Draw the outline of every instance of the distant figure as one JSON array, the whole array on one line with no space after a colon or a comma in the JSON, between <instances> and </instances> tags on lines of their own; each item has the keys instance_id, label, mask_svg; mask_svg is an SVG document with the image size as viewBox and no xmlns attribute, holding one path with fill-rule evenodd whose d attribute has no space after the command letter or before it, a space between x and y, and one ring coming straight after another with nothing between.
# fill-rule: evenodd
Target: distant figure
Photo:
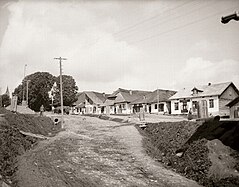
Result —
<instances>
[{"instance_id":1,"label":"distant figure","mask_svg":"<svg viewBox=\"0 0 239 187\"><path fill-rule=\"evenodd\" d=\"M141 121L145 120L145 118L144 109L142 108L140 108L139 117L140 122Z\"/></svg>"},{"instance_id":2,"label":"distant figure","mask_svg":"<svg viewBox=\"0 0 239 187\"><path fill-rule=\"evenodd\" d=\"M40 111L40 116L43 116L44 108L43 104L42 106L41 104Z\"/></svg>"},{"instance_id":3,"label":"distant figure","mask_svg":"<svg viewBox=\"0 0 239 187\"><path fill-rule=\"evenodd\" d=\"M190 107L188 114L188 120L192 120L193 119L192 112L191 108Z\"/></svg>"}]
</instances>

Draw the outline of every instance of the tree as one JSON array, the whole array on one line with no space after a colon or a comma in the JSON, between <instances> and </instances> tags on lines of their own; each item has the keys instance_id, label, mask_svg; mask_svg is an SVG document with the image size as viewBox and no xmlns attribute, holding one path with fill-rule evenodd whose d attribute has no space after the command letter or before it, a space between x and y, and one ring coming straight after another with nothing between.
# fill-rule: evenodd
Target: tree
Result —
<instances>
[{"instance_id":1,"label":"tree","mask_svg":"<svg viewBox=\"0 0 239 187\"><path fill-rule=\"evenodd\" d=\"M26 83L29 79L28 90L28 107L35 111L39 111L40 110L40 106L43 105L46 110L50 110L51 109L50 104L50 99L48 93L53 85L55 81L56 78L54 76L47 72L37 72L30 75L26 76L20 85L14 90L14 94L18 95L18 99L19 103L22 102L23 96L23 88L25 94L24 98L26 99Z\"/></svg>"},{"instance_id":2,"label":"tree","mask_svg":"<svg viewBox=\"0 0 239 187\"><path fill-rule=\"evenodd\" d=\"M68 75L64 75L62 76L63 88L63 105L66 106L72 106L72 104L77 100L76 93L77 95L78 86L77 88L76 83L73 77ZM60 100L60 79L59 75L56 79L56 81L59 92L57 92L55 97L54 100L54 106L59 106L61 105Z\"/></svg>"},{"instance_id":3,"label":"tree","mask_svg":"<svg viewBox=\"0 0 239 187\"><path fill-rule=\"evenodd\" d=\"M11 100L9 96L10 95L4 94L2 96L2 106L5 106L6 107L10 105L11 104Z\"/></svg>"}]
</instances>

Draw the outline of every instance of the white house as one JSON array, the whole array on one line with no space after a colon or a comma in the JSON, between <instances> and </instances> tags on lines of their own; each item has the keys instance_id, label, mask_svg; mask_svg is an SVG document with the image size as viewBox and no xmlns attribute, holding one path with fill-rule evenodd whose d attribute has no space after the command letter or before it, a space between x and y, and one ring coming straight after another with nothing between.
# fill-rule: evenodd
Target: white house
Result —
<instances>
[{"instance_id":1,"label":"white house","mask_svg":"<svg viewBox=\"0 0 239 187\"><path fill-rule=\"evenodd\" d=\"M104 93L100 93L92 91L86 91L78 94L78 99L75 103L75 107L77 111L77 113L82 114L100 114L104 112L102 106L104 102L106 99L106 97Z\"/></svg>"},{"instance_id":2,"label":"white house","mask_svg":"<svg viewBox=\"0 0 239 187\"><path fill-rule=\"evenodd\" d=\"M110 95L109 95L104 104L104 105L106 109L106 114L129 114L133 113L133 108L131 104L131 102L141 97L142 96L146 95L151 92L145 91L133 90L129 90L118 88L120 89L118 89Z\"/></svg>"},{"instance_id":3,"label":"white house","mask_svg":"<svg viewBox=\"0 0 239 187\"><path fill-rule=\"evenodd\" d=\"M158 89L154 91L144 96L143 96L136 100L130 103L132 104L134 109L135 109L135 112L139 112L141 107L143 107L145 112L152 113L160 113L162 114L171 112L171 107L170 102L168 99L177 92L175 91Z\"/></svg>"},{"instance_id":4,"label":"white house","mask_svg":"<svg viewBox=\"0 0 239 187\"><path fill-rule=\"evenodd\" d=\"M225 105L227 104L234 99L239 96L239 92L235 85L231 82L227 82L225 83L213 84L209 83L208 85L197 86L192 88L184 88L168 99L171 101L171 108L172 114L187 114L191 109L192 113L197 114L202 108L206 112L207 116L213 116L217 115L224 116L229 116L230 112L228 107Z\"/></svg>"}]
</instances>

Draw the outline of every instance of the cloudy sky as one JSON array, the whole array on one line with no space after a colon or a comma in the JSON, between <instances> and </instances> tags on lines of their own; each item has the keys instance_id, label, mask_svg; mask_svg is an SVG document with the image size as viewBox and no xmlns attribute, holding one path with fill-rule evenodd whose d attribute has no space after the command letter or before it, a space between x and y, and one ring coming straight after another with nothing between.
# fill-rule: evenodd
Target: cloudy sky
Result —
<instances>
[{"instance_id":1,"label":"cloudy sky","mask_svg":"<svg viewBox=\"0 0 239 187\"><path fill-rule=\"evenodd\" d=\"M11 92L20 84L23 78L25 64L27 64L26 75L39 71L49 72L55 76L59 75L59 62L53 59L57 57L66 57L67 61L63 61L63 70L64 74L72 75L76 81L80 91L91 90L110 93L120 87L128 89L153 90L157 88L177 90L185 86L193 86L199 84L215 83L231 81L239 87L239 22L232 21L225 25L220 22L221 17L239 11L239 0L216 0L212 1L196 0L147 0L126 0L122 1L110 0L95 1L91 0L70 0L66 1L60 0L43 0L38 2L31 0L0 0L0 86L4 93L8 85Z\"/></svg>"}]
</instances>

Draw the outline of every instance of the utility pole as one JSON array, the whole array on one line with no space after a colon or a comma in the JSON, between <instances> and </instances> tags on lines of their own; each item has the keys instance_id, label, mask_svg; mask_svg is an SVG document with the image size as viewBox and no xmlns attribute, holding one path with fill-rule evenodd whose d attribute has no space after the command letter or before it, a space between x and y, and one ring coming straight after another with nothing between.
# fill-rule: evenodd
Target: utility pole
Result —
<instances>
[{"instance_id":1,"label":"utility pole","mask_svg":"<svg viewBox=\"0 0 239 187\"><path fill-rule=\"evenodd\" d=\"M60 91L61 105L61 126L63 129L63 98L62 83L62 61L64 60L68 60L66 58L58 57L60 58L55 58L53 59L59 60L60 68Z\"/></svg>"}]
</instances>

